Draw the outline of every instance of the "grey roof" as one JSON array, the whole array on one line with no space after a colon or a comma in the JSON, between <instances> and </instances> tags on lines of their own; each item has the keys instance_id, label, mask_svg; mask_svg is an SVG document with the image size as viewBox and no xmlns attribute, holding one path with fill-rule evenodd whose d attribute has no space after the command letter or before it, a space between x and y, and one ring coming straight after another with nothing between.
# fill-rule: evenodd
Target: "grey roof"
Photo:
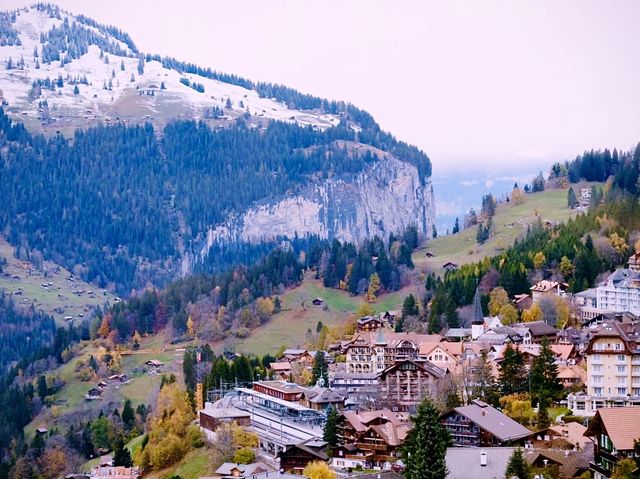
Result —
<instances>
[{"instance_id":1,"label":"grey roof","mask_svg":"<svg viewBox=\"0 0 640 479\"><path fill-rule=\"evenodd\" d=\"M474 400L471 405L459 407L454 409L457 413L463 415L483 429L496 437L502 441L509 441L523 438L533 433L531 431L495 408L479 400Z\"/></svg>"},{"instance_id":2,"label":"grey roof","mask_svg":"<svg viewBox=\"0 0 640 479\"><path fill-rule=\"evenodd\" d=\"M446 454L446 462L449 473L446 479L505 479L504 473L510 457L515 448L500 447L478 448L468 448L448 448ZM487 466L480 466L481 452L486 452Z\"/></svg>"},{"instance_id":3,"label":"grey roof","mask_svg":"<svg viewBox=\"0 0 640 479\"><path fill-rule=\"evenodd\" d=\"M248 476L247 475L247 479L300 479L306 477L299 475L285 472L277 471L268 471L270 472L265 472Z\"/></svg>"},{"instance_id":4,"label":"grey roof","mask_svg":"<svg viewBox=\"0 0 640 479\"><path fill-rule=\"evenodd\" d=\"M451 337L455 338L460 337L464 337L471 336L472 332L473 331L469 328L451 328L446 332L445 337Z\"/></svg>"},{"instance_id":5,"label":"grey roof","mask_svg":"<svg viewBox=\"0 0 640 479\"><path fill-rule=\"evenodd\" d=\"M598 297L597 296L597 290L594 288L590 288L588 289L574 294L575 297L594 298Z\"/></svg>"},{"instance_id":6,"label":"grey roof","mask_svg":"<svg viewBox=\"0 0 640 479\"><path fill-rule=\"evenodd\" d=\"M262 462L258 462L249 464L242 464L230 462L226 462L221 465L215 472L216 474L224 476L231 475L233 469L238 469L242 476L247 476L256 473L269 471L273 469L266 464Z\"/></svg>"},{"instance_id":7,"label":"grey roof","mask_svg":"<svg viewBox=\"0 0 640 479\"><path fill-rule=\"evenodd\" d=\"M512 324L511 327L517 330L521 328L527 329L531 332L531 336L551 335L557 334L558 330L554 326L550 325L543 321L532 321L534 322L516 323Z\"/></svg>"},{"instance_id":8,"label":"grey roof","mask_svg":"<svg viewBox=\"0 0 640 479\"><path fill-rule=\"evenodd\" d=\"M606 281L600 284L600 286L607 285L621 288L638 287L638 282L640 282L640 274L629 269L618 269L614 272L610 274Z\"/></svg>"}]
</instances>

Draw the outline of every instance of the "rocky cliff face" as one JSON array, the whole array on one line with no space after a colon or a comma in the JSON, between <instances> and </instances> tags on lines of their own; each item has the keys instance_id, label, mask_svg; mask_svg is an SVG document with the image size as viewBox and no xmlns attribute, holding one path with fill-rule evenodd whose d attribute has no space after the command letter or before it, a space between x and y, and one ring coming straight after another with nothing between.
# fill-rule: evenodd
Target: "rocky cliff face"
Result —
<instances>
[{"instance_id":1,"label":"rocky cliff face","mask_svg":"<svg viewBox=\"0 0 640 479\"><path fill-rule=\"evenodd\" d=\"M216 243L242 242L261 242L280 236L288 236L312 234L325 239L337 239L356 243L376 235L386 240L390 232L400 232L414 224L421 233L430 235L435 218L435 205L431 181L427 181L425 185L421 184L416 167L403 161L388 156L383 160L373 162L366 169L350 178L328 179L309 185L300 193L277 201L258 205L229 220L224 224L210 228L200 253L200 257L205 257L211 246Z\"/></svg>"}]
</instances>

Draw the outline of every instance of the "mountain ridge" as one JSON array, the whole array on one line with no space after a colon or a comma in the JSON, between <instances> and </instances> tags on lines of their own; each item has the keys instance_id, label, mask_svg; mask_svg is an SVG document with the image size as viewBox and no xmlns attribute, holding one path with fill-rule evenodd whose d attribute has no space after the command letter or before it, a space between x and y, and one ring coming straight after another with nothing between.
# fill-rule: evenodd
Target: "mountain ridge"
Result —
<instances>
[{"instance_id":1,"label":"mountain ridge","mask_svg":"<svg viewBox=\"0 0 640 479\"><path fill-rule=\"evenodd\" d=\"M4 176L18 188L24 183L39 183L43 174L60 178L58 184L48 182L56 209L43 197L38 205L19 194L12 200L13 211L5 211L3 224L13 245L25 234L30 245L52 256L56 248L41 237L49 234L48 221L33 216L44 207L67 222L71 210L79 222L99 221L86 218L83 206L72 199L61 200L71 188L91 202L89 187L101 189L102 212L89 208L117 236L106 239L108 251L92 237L78 239L81 249L93 242L89 256L104 254L99 267L85 266L98 278L106 261L126 261L126 288L177 272L187 274L205 257L213 239L226 244L238 241L256 243L306 235L359 242L376 235L383 238L413 225L425 236L431 235L435 216L429 158L423 152L382 131L371 115L347 103L324 100L283 86L251 81L159 55L142 54L128 34L80 15L75 16L49 3L0 13L0 58L5 58L5 68L0 70L0 96L7 115L25 125L30 135L12 143L6 139L11 126L5 126L4 144L24 149L4 157ZM78 164L75 180L88 183L78 187L55 159L43 166L35 156L54 155L62 143L61 135L68 139L62 151ZM150 228L137 234L152 234L152 246L140 248L133 236L110 225L110 221L141 221ZM120 179L110 179L108 170L102 172L104 185L91 185L83 171L110 168ZM143 189L154 193L137 192L125 175L138 175ZM69 268L88 262L82 254L63 263ZM15 224L22 214L30 218L21 226ZM97 225L79 228L86 233L96 230ZM89 142L103 143L102 151L91 146ZM121 194L123 203L107 197ZM78 230L77 224L68 224L68 231ZM136 156L141 166L128 164ZM25 162L30 147L34 158ZM122 211L129 200L131 211ZM98 283L109 285L105 277Z\"/></svg>"}]
</instances>

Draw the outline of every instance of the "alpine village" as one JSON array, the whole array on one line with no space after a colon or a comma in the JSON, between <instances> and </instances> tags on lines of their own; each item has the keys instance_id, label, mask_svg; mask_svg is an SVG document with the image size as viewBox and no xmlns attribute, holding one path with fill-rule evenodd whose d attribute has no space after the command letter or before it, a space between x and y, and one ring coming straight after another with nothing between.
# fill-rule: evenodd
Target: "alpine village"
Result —
<instances>
[{"instance_id":1,"label":"alpine village","mask_svg":"<svg viewBox=\"0 0 640 479\"><path fill-rule=\"evenodd\" d=\"M0 395L0 478L17 479L463 479L640 478L640 147L580 150L501 193L484 194L445 228L437 224L431 159L421 150L386 133L369 114L349 103L321 99L278 84L257 82L165 56L141 52L126 32L54 5L41 3L0 12Z\"/></svg>"}]
</instances>

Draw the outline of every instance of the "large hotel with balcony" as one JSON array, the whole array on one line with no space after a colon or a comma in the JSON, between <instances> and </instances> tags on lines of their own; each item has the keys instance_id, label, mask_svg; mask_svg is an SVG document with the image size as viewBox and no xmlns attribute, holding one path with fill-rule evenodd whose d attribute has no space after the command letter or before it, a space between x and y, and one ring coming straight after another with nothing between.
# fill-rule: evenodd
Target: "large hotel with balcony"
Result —
<instances>
[{"instance_id":1,"label":"large hotel with balcony","mask_svg":"<svg viewBox=\"0 0 640 479\"><path fill-rule=\"evenodd\" d=\"M621 321L613 320L602 323L594 331L585 351L587 362L587 394L569 394L568 399L568 406L576 415L589 416L594 415L597 409L607 407L640 406L640 324L625 319Z\"/></svg>"}]
</instances>

